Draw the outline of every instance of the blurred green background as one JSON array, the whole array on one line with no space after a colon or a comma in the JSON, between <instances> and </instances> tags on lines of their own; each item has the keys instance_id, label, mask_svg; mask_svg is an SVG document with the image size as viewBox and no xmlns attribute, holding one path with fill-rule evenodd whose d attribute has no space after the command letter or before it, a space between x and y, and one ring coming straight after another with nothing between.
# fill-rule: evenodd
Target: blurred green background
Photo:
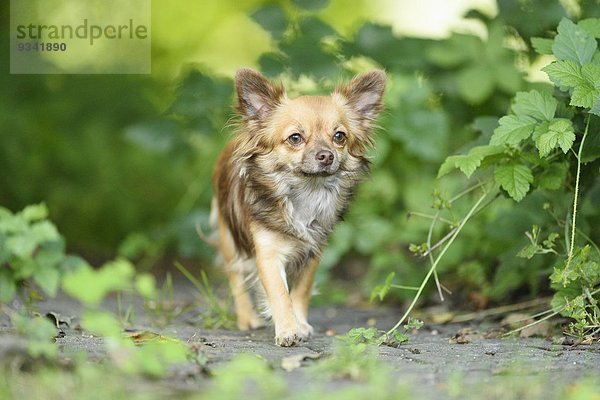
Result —
<instances>
[{"instance_id":1,"label":"blurred green background","mask_svg":"<svg viewBox=\"0 0 600 400\"><path fill-rule=\"evenodd\" d=\"M449 195L465 187L463 176L453 175L438 182L435 174L444 158L474 144L487 142L500 117L508 112L511 97L518 91L533 88L548 90L547 77L538 69L550 61L534 53L529 38L548 35L564 16L574 19L600 15L597 1L458 0L454 1L366 0L224 1L152 0L152 75L10 75L8 53L2 59L0 80L0 205L16 211L31 203L46 202L51 218L66 238L69 249L97 262L121 255L136 261L140 268L170 267L176 258L205 269L211 266L212 250L197 237L196 224L206 229L211 194L210 177L213 163L231 131L226 126L234 99L232 76L237 68L248 65L284 82L291 94L328 92L341 80L372 67L384 67L389 75L385 112L380 119L381 129L373 156L373 174L362 188L345 221L338 227L324 258L319 278L330 301L348 301L347 284L358 286L365 295L392 270L402 285L420 284L426 263L408 252L408 245L425 241L429 220L407 216L409 211L428 212L434 189ZM499 300L521 293L538 293L551 267L542 256L530 260L513 257L527 242L523 233L535 223L543 227L551 217L541 212L542 204L551 200L556 209L567 209L570 198L535 191L516 208L511 200L500 199L469 225L439 269L446 287L462 289L463 295ZM589 231L600 222L593 200L583 201L581 229ZM9 21L8 3L2 3L0 17L5 27ZM413 295L398 291L391 299ZM2 41L8 46L6 28Z\"/></svg>"}]
</instances>

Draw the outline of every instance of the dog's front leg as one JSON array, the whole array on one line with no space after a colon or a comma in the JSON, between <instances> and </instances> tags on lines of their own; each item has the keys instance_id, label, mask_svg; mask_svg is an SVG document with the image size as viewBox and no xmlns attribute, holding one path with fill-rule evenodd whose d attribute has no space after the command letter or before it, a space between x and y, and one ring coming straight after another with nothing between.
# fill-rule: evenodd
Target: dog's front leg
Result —
<instances>
[{"instance_id":1,"label":"dog's front leg","mask_svg":"<svg viewBox=\"0 0 600 400\"><path fill-rule=\"evenodd\" d=\"M320 261L320 257L314 257L307 263L294 283L291 292L291 297L294 311L300 326L301 333L304 338L309 337L313 332L313 328L308 322L308 310L313 288L314 277Z\"/></svg>"},{"instance_id":2,"label":"dog's front leg","mask_svg":"<svg viewBox=\"0 0 600 400\"><path fill-rule=\"evenodd\" d=\"M287 347L301 343L302 336L297 318L294 311L288 288L285 267L288 256L293 249L293 245L279 234L254 225L252 230L255 248L256 262L259 278L264 288L271 311L275 329L275 341L277 345Z\"/></svg>"}]
</instances>

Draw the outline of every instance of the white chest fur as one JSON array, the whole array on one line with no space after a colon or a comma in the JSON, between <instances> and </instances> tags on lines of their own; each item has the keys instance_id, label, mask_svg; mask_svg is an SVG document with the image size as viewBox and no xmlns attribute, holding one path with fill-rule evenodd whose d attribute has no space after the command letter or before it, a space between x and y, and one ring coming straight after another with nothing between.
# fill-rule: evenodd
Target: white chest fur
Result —
<instances>
[{"instance_id":1,"label":"white chest fur","mask_svg":"<svg viewBox=\"0 0 600 400\"><path fill-rule=\"evenodd\" d=\"M316 177L300 181L290 187L286 197L286 208L288 220L290 224L300 237L312 242L316 242L324 239L332 229L337 220L338 210L341 205L339 199L340 195L338 187L336 183L336 177Z\"/></svg>"}]
</instances>

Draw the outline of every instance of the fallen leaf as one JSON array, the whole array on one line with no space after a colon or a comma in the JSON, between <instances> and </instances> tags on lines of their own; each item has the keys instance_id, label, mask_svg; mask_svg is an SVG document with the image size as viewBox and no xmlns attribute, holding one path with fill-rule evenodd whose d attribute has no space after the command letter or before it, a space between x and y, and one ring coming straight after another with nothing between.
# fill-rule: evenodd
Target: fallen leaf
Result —
<instances>
[{"instance_id":1,"label":"fallen leaf","mask_svg":"<svg viewBox=\"0 0 600 400\"><path fill-rule=\"evenodd\" d=\"M281 360L281 368L287 372L289 372L299 368L302 366L302 362L310 359L315 360L320 358L322 354L320 353L310 352L312 353L302 353L289 356L285 357Z\"/></svg>"}]
</instances>

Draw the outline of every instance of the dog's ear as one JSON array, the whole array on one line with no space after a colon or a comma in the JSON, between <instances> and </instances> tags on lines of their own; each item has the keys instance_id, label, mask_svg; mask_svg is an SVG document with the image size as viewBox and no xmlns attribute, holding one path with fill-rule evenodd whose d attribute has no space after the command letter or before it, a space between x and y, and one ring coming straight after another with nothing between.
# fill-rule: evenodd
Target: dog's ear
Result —
<instances>
[{"instance_id":1,"label":"dog's ear","mask_svg":"<svg viewBox=\"0 0 600 400\"><path fill-rule=\"evenodd\" d=\"M363 118L368 120L372 120L376 117L383 107L383 103L382 99L386 84L386 73L382 70L375 70L364 73L355 76L349 84L338 86L334 92L342 95L353 109Z\"/></svg>"},{"instance_id":2,"label":"dog's ear","mask_svg":"<svg viewBox=\"0 0 600 400\"><path fill-rule=\"evenodd\" d=\"M235 77L238 100L237 109L246 119L263 120L273 109L277 107L285 96L285 91L281 85L275 85L257 71L247 68L243 68L238 70Z\"/></svg>"}]
</instances>

